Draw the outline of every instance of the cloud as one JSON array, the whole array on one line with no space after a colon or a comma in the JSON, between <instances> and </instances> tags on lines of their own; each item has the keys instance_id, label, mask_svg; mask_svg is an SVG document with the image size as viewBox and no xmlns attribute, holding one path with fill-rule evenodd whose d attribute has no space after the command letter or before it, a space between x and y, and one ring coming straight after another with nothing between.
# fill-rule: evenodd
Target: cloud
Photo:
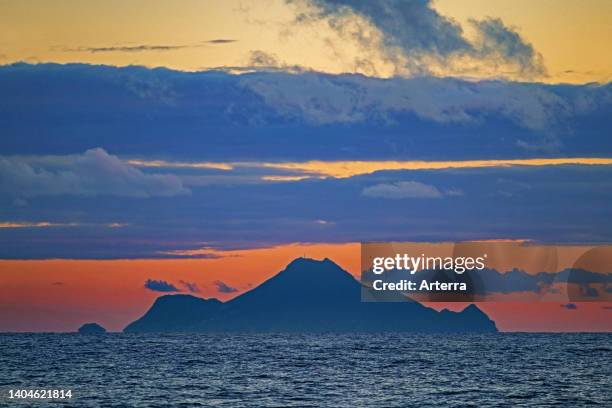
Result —
<instances>
[{"instance_id":1,"label":"cloud","mask_svg":"<svg viewBox=\"0 0 612 408\"><path fill-rule=\"evenodd\" d=\"M48 221L56 223L78 222L84 226L76 228L34 228L0 229L0 257L9 259L80 258L96 259L119 258L207 258L230 255L223 249L263 247L298 242L403 241L407 230L414 241L448 241L502 238L528 238L538 241L559 242L609 242L612 238L612 219L607 216L612 196L612 166L569 165L536 167L526 166L432 170L389 170L343 178L313 179L290 183L228 184L219 183L192 188L192 194L142 200L118 196L98 196L93 199L70 196L39 196L26 207L14 207L9 197L0 196L0 212L3 221ZM434 186L444 195L449 190L463 190L464 197L443 199L386 199L361 196L364 187L414 181ZM531 185L529 192L519 198L505 199L498 195L495 187L501 178ZM110 228L105 226L114 222L130 224L125 228ZM321 225L314 220L333 220L333 225ZM572 273L571 280L578 280L580 274ZM605 291L599 290L601 296L606 296ZM418 214L410 218L405 214Z\"/></svg>"},{"instance_id":2,"label":"cloud","mask_svg":"<svg viewBox=\"0 0 612 408\"><path fill-rule=\"evenodd\" d=\"M378 184L373 186L367 187L362 190L362 195L369 197L394 199L413 198L441 198L443 195L436 187L419 182L411 181L404 181L390 184Z\"/></svg>"},{"instance_id":3,"label":"cloud","mask_svg":"<svg viewBox=\"0 0 612 408\"><path fill-rule=\"evenodd\" d=\"M309 2L316 7L321 16L334 17L345 15L352 12L365 17L377 28L385 34L384 42L386 47L398 47L409 53L420 52L431 52L441 55L447 55L463 50L469 50L471 45L463 38L461 27L455 22L442 16L433 9L430 2L421 0L411 1L384 0L373 2L366 0L313 0ZM303 22L306 16L299 16Z\"/></svg>"},{"instance_id":4,"label":"cloud","mask_svg":"<svg viewBox=\"0 0 612 408\"><path fill-rule=\"evenodd\" d=\"M234 166L230 163L210 162L171 162L163 160L153 160L149 161L143 160L129 160L126 162L137 167L166 168L181 168L226 170L233 170Z\"/></svg>"},{"instance_id":5,"label":"cloud","mask_svg":"<svg viewBox=\"0 0 612 408\"><path fill-rule=\"evenodd\" d=\"M334 224L333 223L333 222L325 220L319 219L315 220L314 219L314 224L315 223L319 225L323 225L325 226Z\"/></svg>"},{"instance_id":6,"label":"cloud","mask_svg":"<svg viewBox=\"0 0 612 408\"><path fill-rule=\"evenodd\" d=\"M246 64L238 66L224 66L212 68L214 70L220 70L228 73L235 74L260 72L297 74L311 71L310 69L300 65L290 65L280 60L276 54L260 50L253 50L249 52Z\"/></svg>"},{"instance_id":7,"label":"cloud","mask_svg":"<svg viewBox=\"0 0 612 408\"><path fill-rule=\"evenodd\" d=\"M205 43L214 44L227 44L236 42L239 40L231 39L225 39L221 38L219 39L214 39L206 41L205 42Z\"/></svg>"},{"instance_id":8,"label":"cloud","mask_svg":"<svg viewBox=\"0 0 612 408\"><path fill-rule=\"evenodd\" d=\"M21 229L25 228L29 229L48 228L58 228L81 227L94 227L117 228L123 228L128 226L128 224L115 222L98 224L92 223L87 224L75 222L57 222L39 221L35 222L19 221L2 221L0 224L0 229Z\"/></svg>"},{"instance_id":9,"label":"cloud","mask_svg":"<svg viewBox=\"0 0 612 408\"><path fill-rule=\"evenodd\" d=\"M552 157L596 157L612 149L612 138L605 137L612 129L608 112L612 109L612 85L550 85L496 81L472 81L431 77L381 79L352 75L328 75L309 72L290 74L279 71L232 75L217 71L186 73L162 69L151 70L140 67L119 68L82 65L37 65L18 64L0 67L0 106L0 120L12 123L0 139L0 151L6 155L33 154L72 154L100 145L114 154L133 159L152 158L179 161L288 160L382 160L448 160L490 158L521 158L544 155ZM30 85L38 81L49 85L42 89ZM88 82L87 90L77 84ZM74 106L74 100L80 101L77 110Z\"/></svg>"},{"instance_id":10,"label":"cloud","mask_svg":"<svg viewBox=\"0 0 612 408\"><path fill-rule=\"evenodd\" d=\"M0 221L79 223L79 228L0 228L0 258L147 258L208 256L196 251L207 244L218 250L235 245L250 247L295 242L336 242L404 239L408 230L415 240L446 240L526 237L544 241L609 242L612 234L608 203L612 201L612 167L609 160L596 166L585 160L558 160L553 168L529 158L599 157L612 149L612 85L550 85L487 81L473 82L447 78L375 79L352 75L261 73L230 75L220 72L185 72L137 67L118 68L86 65L18 64L0 67L0 122L5 124L0 141ZM360 196L364 187L400 182L418 182L436 187L443 196L450 190L464 191L464 197L451 199L376 200ZM531 185L528 192L506 200L497 194L499 178ZM518 141L547 146L546 136L551 133L556 137L556 148L543 154L522 148ZM133 83L145 83L173 97L170 104L157 92L136 92ZM262 176L306 177L311 179L294 182L263 181ZM474 159L485 159L484 167L450 168ZM334 220L334 227L324 228L312 220ZM234 163L266 163L266 168L238 165ZM84 153L89 147L102 145L105 151ZM131 159L154 164L149 167L127 162ZM107 228L112 223L130 224L128 228ZM494 160L506 158L527 159L511 163ZM14 206L15 201L27 200L27 206ZM420 216L406 218L406 211Z\"/></svg>"},{"instance_id":11,"label":"cloud","mask_svg":"<svg viewBox=\"0 0 612 408\"><path fill-rule=\"evenodd\" d=\"M39 158L0 157L0 192L11 196L24 197L64 195L96 196L105 195L143 198L157 196L173 196L190 193L177 176L166 174L148 174L133 166L122 161L118 157L110 155L102 148L88 150L80 155L47 157Z\"/></svg>"},{"instance_id":12,"label":"cloud","mask_svg":"<svg viewBox=\"0 0 612 408\"><path fill-rule=\"evenodd\" d=\"M578 309L577 305L572 303L567 303L569 304L564 304L560 306L568 310L574 310Z\"/></svg>"},{"instance_id":13,"label":"cloud","mask_svg":"<svg viewBox=\"0 0 612 408\"><path fill-rule=\"evenodd\" d=\"M74 48L63 48L62 51L67 52L108 53L118 52L121 53L159 52L173 51L194 48L198 48L210 44L219 45L237 42L235 39L230 39L220 38L218 39L206 40L199 44L149 44L127 45L97 46L85 46Z\"/></svg>"},{"instance_id":14,"label":"cloud","mask_svg":"<svg viewBox=\"0 0 612 408\"><path fill-rule=\"evenodd\" d=\"M229 293L233 293L238 291L238 289L234 288L219 280L218 280L214 282L218 292L227 294Z\"/></svg>"},{"instance_id":15,"label":"cloud","mask_svg":"<svg viewBox=\"0 0 612 408\"><path fill-rule=\"evenodd\" d=\"M249 66L254 67L278 67L281 65L278 59L275 55L259 50L254 50L250 52L249 61Z\"/></svg>"},{"instance_id":16,"label":"cloud","mask_svg":"<svg viewBox=\"0 0 612 408\"><path fill-rule=\"evenodd\" d=\"M147 279L144 284L144 287L149 290L159 292L180 292L180 290L172 284L163 280L159 280Z\"/></svg>"},{"instance_id":17,"label":"cloud","mask_svg":"<svg viewBox=\"0 0 612 408\"><path fill-rule=\"evenodd\" d=\"M123 228L128 226L130 224L116 222L112 222L105 225L109 228Z\"/></svg>"},{"instance_id":18,"label":"cloud","mask_svg":"<svg viewBox=\"0 0 612 408\"><path fill-rule=\"evenodd\" d=\"M477 36L474 52L479 55L484 59L490 59L502 63L506 62L512 64L523 74L528 77L545 75L546 71L544 65L542 56L536 52L531 44L525 42L516 31L506 26L500 18L487 18L479 21L471 18L470 23L476 30Z\"/></svg>"},{"instance_id":19,"label":"cloud","mask_svg":"<svg viewBox=\"0 0 612 408\"><path fill-rule=\"evenodd\" d=\"M312 161L294 162L215 162L185 162L130 160L126 161L138 167L172 169L188 169L201 171L214 170L228 170L225 175L197 175L181 176L181 180L188 186L200 186L218 183L226 184L233 182L243 184L264 181L284 182L299 181L311 178L323 178L327 177L344 178L370 174L381 171L406 170L422 170L443 171L451 169L497 168L515 166L529 166L534 167L580 165L595 165L599 166L612 165L612 158L588 158L573 157L569 158L538 158L501 160L497 159L486 160L426 161ZM524 190L530 188L529 184L500 179L498 183L516 190ZM451 196L462 196L463 192L459 190L449 189L444 194ZM279 174L270 174L270 172L279 172Z\"/></svg>"},{"instance_id":20,"label":"cloud","mask_svg":"<svg viewBox=\"0 0 612 408\"><path fill-rule=\"evenodd\" d=\"M194 293L198 293L201 291L200 290L196 283L184 281L185 280L180 280L180 282L189 292Z\"/></svg>"},{"instance_id":21,"label":"cloud","mask_svg":"<svg viewBox=\"0 0 612 408\"><path fill-rule=\"evenodd\" d=\"M430 0L381 0L377 1L361 0L305 0L289 2L303 6L296 20L297 24L308 24L318 20L326 20L330 28L346 40L351 40L367 51L376 48L382 53L385 62L394 64L397 72L411 74L420 74L443 71L458 73L469 73L474 71L474 65L485 64L485 73L503 74L506 70L514 68L517 73L524 76L542 75L545 71L543 67L541 56L521 37L517 31L507 26L499 19L487 18L483 20L470 20L470 26L475 33L474 38L468 37L459 23L438 13ZM359 18L365 21L360 23Z\"/></svg>"},{"instance_id":22,"label":"cloud","mask_svg":"<svg viewBox=\"0 0 612 408\"><path fill-rule=\"evenodd\" d=\"M465 195L463 191L456 189L449 189L444 192L445 195L453 197L461 197Z\"/></svg>"},{"instance_id":23,"label":"cloud","mask_svg":"<svg viewBox=\"0 0 612 408\"><path fill-rule=\"evenodd\" d=\"M517 123L526 129L541 130L556 123L561 115L565 115L571 108L567 100L542 88L494 81L476 83L457 80L426 77L409 79L397 78L387 80L353 76L335 76L311 73L300 75L277 73L242 78L240 83L263 97L267 104L282 114L291 117L302 117L308 122L321 125L334 123L385 122L392 125L395 121L394 116L403 113L411 113L420 118L440 123L460 123L476 125L488 116L495 117Z\"/></svg>"},{"instance_id":24,"label":"cloud","mask_svg":"<svg viewBox=\"0 0 612 408\"><path fill-rule=\"evenodd\" d=\"M0 229L30 228L41 228L64 227L73 227L80 225L76 223L54 223L45 221L37 222L32 222L10 221L0 222Z\"/></svg>"},{"instance_id":25,"label":"cloud","mask_svg":"<svg viewBox=\"0 0 612 408\"><path fill-rule=\"evenodd\" d=\"M147 44L140 44L138 45L106 46L92 47L63 48L63 52L78 52L101 53L117 52L128 53L135 53L153 51L172 51L190 48L196 48L202 45L186 44L181 45ZM209 43L214 41L216 40L208 41Z\"/></svg>"}]
</instances>

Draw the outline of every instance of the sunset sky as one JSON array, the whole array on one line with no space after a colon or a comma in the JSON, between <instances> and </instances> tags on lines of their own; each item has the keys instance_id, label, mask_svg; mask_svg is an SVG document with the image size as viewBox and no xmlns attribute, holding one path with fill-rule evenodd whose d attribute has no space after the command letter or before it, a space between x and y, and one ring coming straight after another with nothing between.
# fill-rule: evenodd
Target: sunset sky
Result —
<instances>
[{"instance_id":1,"label":"sunset sky","mask_svg":"<svg viewBox=\"0 0 612 408\"><path fill-rule=\"evenodd\" d=\"M370 75L355 60L369 58L382 76L390 76L392 67L379 50L360 44L355 35L358 23L362 23L363 35L376 39L381 28L367 23L362 14L351 14L350 1L299 1L268 0L250 1L240 0L216 1L182 0L178 3L160 0L110 1L3 1L0 22L1 49L3 61L52 62L81 62L122 66L129 65L161 66L183 70L195 71L213 67L251 65L254 50L262 52L284 65L296 65L324 72L360 72ZM451 21L463 30L465 37L476 36L471 21L497 17L509 28L517 32L543 59L544 72L529 79L551 82L608 82L612 76L612 55L608 52L609 40L612 36L612 4L606 0L548 0L534 1L436 0L430 6L438 15L434 17L415 7L405 18L413 18L436 25L438 21ZM316 13L320 5L348 5L345 12L336 13L333 18L345 18L343 30L334 29L327 18L295 21L298 16ZM476 73L463 72L465 76L487 77L504 75L503 67L493 71L490 66ZM432 36L432 41L439 41L421 25L422 36ZM394 17L399 26L402 13L396 12ZM138 51L139 46L160 48ZM359 5L368 3L356 1L354 9L359 11Z\"/></svg>"},{"instance_id":2,"label":"sunset sky","mask_svg":"<svg viewBox=\"0 0 612 408\"><path fill-rule=\"evenodd\" d=\"M295 257L331 258L353 274L359 273L359 241L529 240L570 244L609 243L612 239L612 58L612 2L605 0L525 1L446 0L428 1L271 0L249 1L4 1L0 1L0 324L0 331L72 331L85 321L96 321L115 331L141 315L158 295L179 292L226 300L250 289L279 271ZM520 304L482 304L501 329L537 331L612 330L612 304L582 303L571 309L556 303Z\"/></svg>"}]
</instances>

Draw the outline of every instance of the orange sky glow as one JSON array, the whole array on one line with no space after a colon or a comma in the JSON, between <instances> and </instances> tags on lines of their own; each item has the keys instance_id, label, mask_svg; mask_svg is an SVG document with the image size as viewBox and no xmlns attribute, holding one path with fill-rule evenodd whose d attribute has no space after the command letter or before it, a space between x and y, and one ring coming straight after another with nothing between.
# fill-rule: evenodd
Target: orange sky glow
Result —
<instances>
[{"instance_id":1,"label":"orange sky glow","mask_svg":"<svg viewBox=\"0 0 612 408\"><path fill-rule=\"evenodd\" d=\"M210 259L120 260L0 260L0 326L3 331L74 331L85 321L96 321L113 331L120 331L130 322L141 316L161 293L144 289L146 279L164 280L174 285L184 293L189 293L183 281L197 285L200 291L192 295L206 298L211 297L227 300L253 288L282 270L291 260L303 256L319 259L329 257L346 270L357 276L360 268L360 245L356 243L341 244L294 244L268 248L230 251L225 251L222 257ZM529 303L506 302L502 303L480 303L480 307L496 321L499 329L507 331L526 331L533 330L548 331L587 330L611 331L612 325L610 303L580 303L577 310L566 310L557 303ZM460 303L428 304L437 309L461 310L467 305ZM219 293L214 281L221 281L237 290L231 293Z\"/></svg>"}]
</instances>

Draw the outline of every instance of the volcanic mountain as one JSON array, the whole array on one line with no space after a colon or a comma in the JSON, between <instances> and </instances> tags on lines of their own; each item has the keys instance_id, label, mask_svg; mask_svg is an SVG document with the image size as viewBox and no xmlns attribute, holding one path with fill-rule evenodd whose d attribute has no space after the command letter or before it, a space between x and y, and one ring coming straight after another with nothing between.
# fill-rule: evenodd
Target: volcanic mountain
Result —
<instances>
[{"instance_id":1,"label":"volcanic mountain","mask_svg":"<svg viewBox=\"0 0 612 408\"><path fill-rule=\"evenodd\" d=\"M159 297L145 315L127 326L124 332L283 332L366 332L387 331L410 332L496 332L496 324L474 305L469 306L461 312L437 311L410 300L398 302L361 302L361 291L365 290L353 276L328 259L321 261L299 257L293 261L282 271L257 287L227 302L221 302L216 299L204 299L188 295L168 295Z\"/></svg>"}]
</instances>

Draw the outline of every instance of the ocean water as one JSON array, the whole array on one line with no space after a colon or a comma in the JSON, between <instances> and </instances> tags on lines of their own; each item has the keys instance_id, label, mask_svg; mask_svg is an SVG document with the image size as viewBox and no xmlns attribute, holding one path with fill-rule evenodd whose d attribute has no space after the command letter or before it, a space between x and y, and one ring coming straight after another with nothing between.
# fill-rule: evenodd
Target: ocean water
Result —
<instances>
[{"instance_id":1,"label":"ocean water","mask_svg":"<svg viewBox=\"0 0 612 408\"><path fill-rule=\"evenodd\" d=\"M598 406L612 407L612 334L503 334L469 335L359 334L177 334L152 335L124 334L90 335L65 334L0 334L0 406L64 406L102 407L123 406L146 407L182 406L259 407L297 406L302 407L366 407L517 406ZM61 389L73 391L71 400L8 400L8 389Z\"/></svg>"}]
</instances>

